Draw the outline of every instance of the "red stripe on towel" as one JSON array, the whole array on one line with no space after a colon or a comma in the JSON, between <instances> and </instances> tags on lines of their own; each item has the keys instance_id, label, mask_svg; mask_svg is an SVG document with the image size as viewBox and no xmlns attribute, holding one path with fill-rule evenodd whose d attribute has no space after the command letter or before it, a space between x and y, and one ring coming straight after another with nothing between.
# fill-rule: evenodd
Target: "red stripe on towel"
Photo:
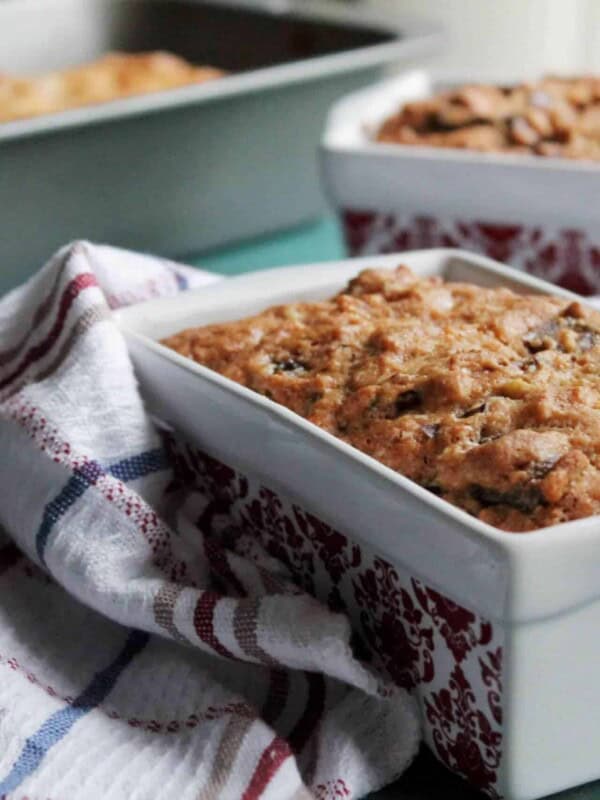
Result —
<instances>
[{"instance_id":1,"label":"red stripe on towel","mask_svg":"<svg viewBox=\"0 0 600 800\"><path fill-rule=\"evenodd\" d=\"M69 310L75 300L84 289L91 287L98 286L95 276L91 273L83 273L69 283L62 294L56 319L49 333L43 341L31 347L13 372L0 381L0 389L5 388L17 378L30 366L49 352L60 336Z\"/></svg>"},{"instance_id":2,"label":"red stripe on towel","mask_svg":"<svg viewBox=\"0 0 600 800\"><path fill-rule=\"evenodd\" d=\"M264 751L256 767L249 784L243 795L241 800L257 800L263 792L274 775L286 759L292 755L289 745L282 739L276 736Z\"/></svg>"},{"instance_id":3,"label":"red stripe on towel","mask_svg":"<svg viewBox=\"0 0 600 800\"><path fill-rule=\"evenodd\" d=\"M212 591L204 591L201 595L197 603L194 613L194 627L200 639L211 647L216 652L222 656L227 658L236 659L235 655L228 650L218 639L214 630L214 612L216 605L222 596Z\"/></svg>"}]
</instances>

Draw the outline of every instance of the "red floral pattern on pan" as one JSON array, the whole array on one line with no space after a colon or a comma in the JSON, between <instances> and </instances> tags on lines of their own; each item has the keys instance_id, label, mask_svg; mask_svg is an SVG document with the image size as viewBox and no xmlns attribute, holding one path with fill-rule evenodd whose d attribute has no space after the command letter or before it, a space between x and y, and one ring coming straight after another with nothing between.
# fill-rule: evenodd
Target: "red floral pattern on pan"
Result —
<instances>
[{"instance_id":1,"label":"red floral pattern on pan","mask_svg":"<svg viewBox=\"0 0 600 800\"><path fill-rule=\"evenodd\" d=\"M431 726L435 750L442 761L454 771L466 778L473 785L483 789L492 797L497 796L494 787L500 760L501 732L494 729L493 724L485 710L479 708L473 687L469 682L461 666L457 664L451 674L447 686L425 699L426 717Z\"/></svg>"},{"instance_id":2,"label":"red floral pattern on pan","mask_svg":"<svg viewBox=\"0 0 600 800\"><path fill-rule=\"evenodd\" d=\"M408 573L378 557L365 546L360 547L311 514L252 479L169 437L167 444L176 473L173 493L183 484L196 489L202 501L197 525L248 557L256 546L278 561L287 576L335 609L344 609L354 622L357 651L396 683L414 692L421 704L426 740L444 765L496 799L502 740L502 648L501 631Z\"/></svg>"},{"instance_id":3,"label":"red floral pattern on pan","mask_svg":"<svg viewBox=\"0 0 600 800\"><path fill-rule=\"evenodd\" d=\"M361 210L346 210L341 214L346 241L351 254L356 256L434 247L457 247L481 253L575 292L585 295L600 294L600 235L594 239L584 231L567 228L553 230L519 224L501 224L475 220L441 219L424 215L409 216Z\"/></svg>"}]
</instances>

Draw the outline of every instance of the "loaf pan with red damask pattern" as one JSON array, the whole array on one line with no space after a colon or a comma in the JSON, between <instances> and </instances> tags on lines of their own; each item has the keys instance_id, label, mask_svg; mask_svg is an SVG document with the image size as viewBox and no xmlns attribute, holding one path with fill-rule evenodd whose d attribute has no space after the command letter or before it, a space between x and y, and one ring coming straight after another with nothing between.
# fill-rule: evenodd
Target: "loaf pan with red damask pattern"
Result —
<instances>
[{"instance_id":1,"label":"loaf pan with red damask pattern","mask_svg":"<svg viewBox=\"0 0 600 800\"><path fill-rule=\"evenodd\" d=\"M396 682L414 691L420 703L426 741L442 762L492 797L527 800L600 777L597 743L600 701L600 522L597 516L522 535L503 532L483 523L279 405L158 344L158 340L188 326L240 318L276 303L331 296L364 266L391 267L404 262L420 275L434 274L488 286L507 285L519 291L572 295L486 258L454 250L433 250L261 272L227 280L199 290L121 310L116 315L127 339L143 393L150 409L193 444L178 459L222 514L227 513L246 541L260 542L275 557L284 562L300 585L351 616L362 644L382 670Z\"/></svg>"},{"instance_id":2,"label":"loaf pan with red damask pattern","mask_svg":"<svg viewBox=\"0 0 600 800\"><path fill-rule=\"evenodd\" d=\"M435 90L427 73L418 71L381 83L343 98L331 110L322 140L322 170L327 193L339 212L349 252L356 256L429 247L459 247L482 253L558 285L586 295L600 294L600 228L597 209L600 199L600 163L540 157L378 143L373 137L380 124L405 102L425 97Z\"/></svg>"}]
</instances>

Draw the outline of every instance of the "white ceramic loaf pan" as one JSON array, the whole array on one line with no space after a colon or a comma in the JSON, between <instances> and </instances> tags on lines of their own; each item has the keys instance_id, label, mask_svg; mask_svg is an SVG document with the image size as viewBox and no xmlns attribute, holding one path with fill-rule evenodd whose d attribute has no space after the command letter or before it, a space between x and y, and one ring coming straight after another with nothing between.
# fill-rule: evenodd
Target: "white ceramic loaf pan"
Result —
<instances>
[{"instance_id":1,"label":"white ceramic loaf pan","mask_svg":"<svg viewBox=\"0 0 600 800\"><path fill-rule=\"evenodd\" d=\"M331 296L364 266L391 267L404 262L421 275L441 274L448 278L489 286L509 286L520 292L569 294L480 256L442 249L261 272L227 280L202 290L121 310L116 315L125 334L144 395L150 408L211 458L195 460L195 470L224 510L289 566L301 584L351 615L358 633L378 664L397 682L415 691L420 703L427 743L445 764L491 796L527 800L600 777L598 738L600 723L600 524L597 516L522 535L503 532L482 523L279 405L163 347L156 341L188 326L240 318L275 303ZM217 468L213 459L233 469Z\"/></svg>"},{"instance_id":2,"label":"white ceramic loaf pan","mask_svg":"<svg viewBox=\"0 0 600 800\"><path fill-rule=\"evenodd\" d=\"M318 142L327 109L336 98L377 78L383 65L420 55L435 46L438 36L430 29L408 21L403 31L352 10L344 13L336 2L287 0L275 5L257 0L251 8L220 0L5 0L0 3L0 73L28 75L91 61L111 50L134 52L166 49L198 64L210 63L232 73L218 81L0 125L0 293L40 267L49 253L68 240L83 237L173 256L192 253L241 238L268 232L315 217L324 209L317 169Z\"/></svg>"},{"instance_id":3,"label":"white ceramic loaf pan","mask_svg":"<svg viewBox=\"0 0 600 800\"><path fill-rule=\"evenodd\" d=\"M380 124L406 102L426 97L441 87L425 72L417 71L349 95L336 103L330 112L322 140L322 166L326 192L341 216L348 248L352 256L440 246L458 247L480 252L556 284L587 295L600 294L600 163L545 158L525 155L489 154L458 150L377 143L373 137Z\"/></svg>"}]
</instances>

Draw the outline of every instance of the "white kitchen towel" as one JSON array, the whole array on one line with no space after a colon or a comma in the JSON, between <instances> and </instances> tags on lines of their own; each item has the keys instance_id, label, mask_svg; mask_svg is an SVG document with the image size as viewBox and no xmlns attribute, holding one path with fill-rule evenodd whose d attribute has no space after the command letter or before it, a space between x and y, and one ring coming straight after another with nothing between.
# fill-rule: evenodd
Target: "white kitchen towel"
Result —
<instances>
[{"instance_id":1,"label":"white kitchen towel","mask_svg":"<svg viewBox=\"0 0 600 800\"><path fill-rule=\"evenodd\" d=\"M419 723L413 700L403 691L384 684L352 655L349 622L300 591L271 558L243 558L197 529L184 510L203 501L179 496L174 514L170 464L162 438L144 409L123 338L111 316L111 308L209 283L216 277L160 259L81 242L63 249L29 282L0 301L0 797L23 800L168 800L357 798L395 779L413 759L419 743ZM215 557L232 582L210 583Z\"/></svg>"}]
</instances>

